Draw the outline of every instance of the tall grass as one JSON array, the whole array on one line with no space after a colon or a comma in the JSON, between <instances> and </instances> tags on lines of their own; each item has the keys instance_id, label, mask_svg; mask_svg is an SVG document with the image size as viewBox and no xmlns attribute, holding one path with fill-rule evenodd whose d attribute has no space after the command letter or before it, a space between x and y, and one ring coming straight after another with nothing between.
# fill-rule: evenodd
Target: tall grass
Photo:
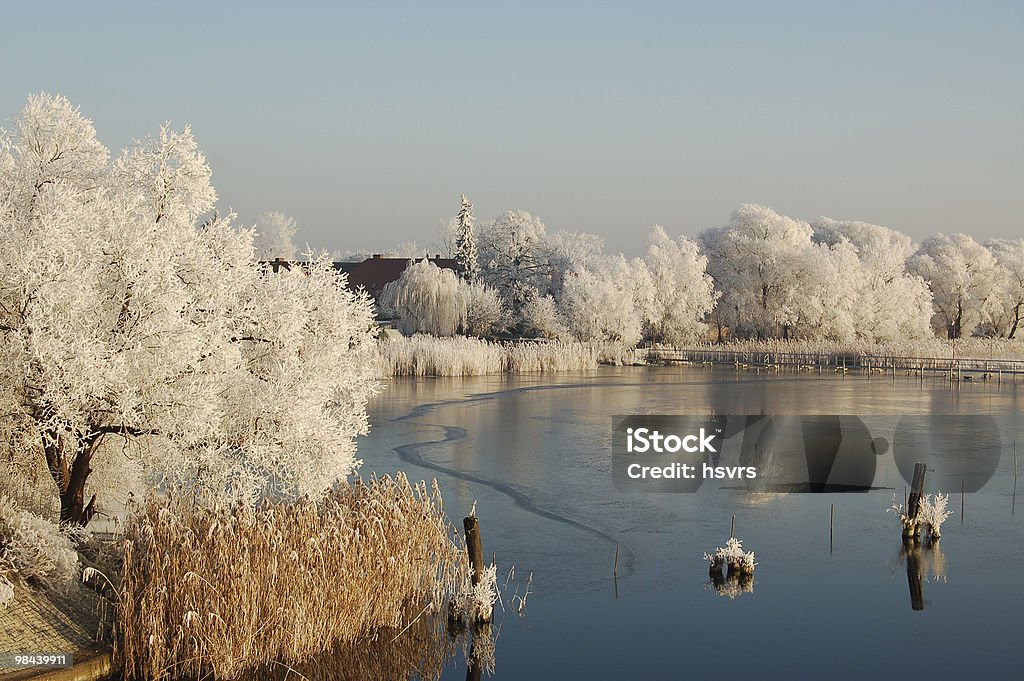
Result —
<instances>
[{"instance_id":1,"label":"tall grass","mask_svg":"<svg viewBox=\"0 0 1024 681\"><path fill-rule=\"evenodd\" d=\"M381 340L378 360L380 373L384 376L468 376L503 373L525 373L583 371L592 369L600 363L620 364L637 362L637 354L631 349L605 343L588 343L557 341L519 342L494 342L459 336L443 337L419 334L406 338Z\"/></svg>"},{"instance_id":2,"label":"tall grass","mask_svg":"<svg viewBox=\"0 0 1024 681\"><path fill-rule=\"evenodd\" d=\"M198 508L182 497L149 502L128 524L118 607L119 632L117 653L127 678L157 679L210 677L229 680L265 664L299 665L331 647L359 640L378 630L401 630L410 623L410 612L425 614L438 611L446 596L459 590L468 568L466 557L453 537L457 534L443 515L440 493L422 483L414 486L401 474L343 487L323 502L266 503L257 508L240 504L214 509Z\"/></svg>"},{"instance_id":3,"label":"tall grass","mask_svg":"<svg viewBox=\"0 0 1024 681\"><path fill-rule=\"evenodd\" d=\"M399 339L387 339L380 341L379 370L383 376L472 376L505 372L506 368L507 349L504 345L462 336L440 337L418 334L411 337Z\"/></svg>"}]
</instances>

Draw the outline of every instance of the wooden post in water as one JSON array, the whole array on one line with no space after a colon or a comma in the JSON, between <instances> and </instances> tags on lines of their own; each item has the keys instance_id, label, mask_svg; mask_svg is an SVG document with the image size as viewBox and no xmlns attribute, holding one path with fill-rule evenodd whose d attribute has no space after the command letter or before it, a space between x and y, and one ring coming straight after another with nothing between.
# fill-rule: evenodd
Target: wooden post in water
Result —
<instances>
[{"instance_id":1,"label":"wooden post in water","mask_svg":"<svg viewBox=\"0 0 1024 681\"><path fill-rule=\"evenodd\" d=\"M467 552L472 572L472 586L478 585L483 578L484 568L484 556L482 546L482 541L479 524L479 520L474 514L464 518L464 524ZM481 619L485 623L490 622L490 613L488 613Z\"/></svg>"},{"instance_id":2,"label":"wooden post in water","mask_svg":"<svg viewBox=\"0 0 1024 681\"><path fill-rule=\"evenodd\" d=\"M923 494L927 467L925 463L917 462L915 466L911 489L907 505L907 516L910 520L903 534L904 539L908 539L919 536L920 528L916 520L920 510L920 500Z\"/></svg>"},{"instance_id":3,"label":"wooden post in water","mask_svg":"<svg viewBox=\"0 0 1024 681\"><path fill-rule=\"evenodd\" d=\"M619 557L619 546L620 545L616 544L614 561L613 568L613 577L617 577L617 568Z\"/></svg>"},{"instance_id":4,"label":"wooden post in water","mask_svg":"<svg viewBox=\"0 0 1024 681\"><path fill-rule=\"evenodd\" d=\"M836 523L836 504L832 504L828 514L828 551L831 552L831 545L833 545L833 528Z\"/></svg>"},{"instance_id":5,"label":"wooden post in water","mask_svg":"<svg viewBox=\"0 0 1024 681\"><path fill-rule=\"evenodd\" d=\"M735 534L735 524L736 518L735 514L733 515L732 516L731 523L730 538L734 538Z\"/></svg>"}]
</instances>

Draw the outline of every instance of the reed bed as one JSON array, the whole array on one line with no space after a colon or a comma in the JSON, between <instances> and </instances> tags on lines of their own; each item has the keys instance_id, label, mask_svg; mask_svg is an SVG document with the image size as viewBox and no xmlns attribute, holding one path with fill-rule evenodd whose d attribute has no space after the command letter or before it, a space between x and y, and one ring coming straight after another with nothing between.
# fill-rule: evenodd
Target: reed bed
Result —
<instances>
[{"instance_id":1,"label":"reed bed","mask_svg":"<svg viewBox=\"0 0 1024 681\"><path fill-rule=\"evenodd\" d=\"M385 339L380 342L378 360L380 373L384 376L473 376L506 372L508 351L505 345L462 336L440 337L422 334L409 337L400 339Z\"/></svg>"},{"instance_id":2,"label":"reed bed","mask_svg":"<svg viewBox=\"0 0 1024 681\"><path fill-rule=\"evenodd\" d=\"M403 474L342 487L324 501L268 502L256 508L239 503L211 510L194 506L189 499L174 496L149 503L137 512L126 528L124 562L118 598L118 657L128 679L208 678L231 679L262 666L301 665L334 646L371 638L378 631L401 631L422 616L442 611L443 600L460 589L469 566L454 529L446 519L437 486L411 485Z\"/></svg>"},{"instance_id":3,"label":"reed bed","mask_svg":"<svg viewBox=\"0 0 1024 681\"><path fill-rule=\"evenodd\" d=\"M419 334L406 338L381 340L377 366L382 376L471 376L504 373L532 373L593 370L598 364L620 364L637 363L640 355L633 349L606 343L589 343L558 341L495 342L459 336L441 337Z\"/></svg>"}]
</instances>

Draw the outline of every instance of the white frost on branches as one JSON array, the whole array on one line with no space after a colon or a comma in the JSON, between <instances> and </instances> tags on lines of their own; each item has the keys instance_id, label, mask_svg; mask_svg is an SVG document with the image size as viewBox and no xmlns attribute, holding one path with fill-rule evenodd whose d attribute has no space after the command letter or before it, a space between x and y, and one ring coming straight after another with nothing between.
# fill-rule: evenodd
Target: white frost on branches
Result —
<instances>
[{"instance_id":1,"label":"white frost on branches","mask_svg":"<svg viewBox=\"0 0 1024 681\"><path fill-rule=\"evenodd\" d=\"M481 282L469 282L458 277L452 270L439 267L426 258L408 266L397 280L386 285L379 299L380 308L398 320L399 329L406 334L427 333L439 336L450 336L460 333L483 336L501 331L505 314L502 303L495 291Z\"/></svg>"},{"instance_id":2,"label":"white frost on branches","mask_svg":"<svg viewBox=\"0 0 1024 681\"><path fill-rule=\"evenodd\" d=\"M561 312L570 333L577 339L583 341L609 341L630 347L635 345L641 340L641 317L637 311L634 298L632 269L630 263L622 256L602 258L593 269L581 268L566 273L563 282L560 303Z\"/></svg>"},{"instance_id":3,"label":"white frost on branches","mask_svg":"<svg viewBox=\"0 0 1024 681\"><path fill-rule=\"evenodd\" d=\"M550 294L552 287L552 275L556 273L552 263L552 255L547 241L545 226L539 219L524 211L507 211L491 223L482 225L476 234L482 280L496 290L505 305L514 316L518 317L526 305L536 297Z\"/></svg>"},{"instance_id":4,"label":"white frost on branches","mask_svg":"<svg viewBox=\"0 0 1024 681\"><path fill-rule=\"evenodd\" d=\"M136 483L139 466L150 479L186 485L206 494L256 497L272 479L284 494L318 494L355 468L353 437L367 431L365 403L373 388L370 363L372 310L369 300L346 291L344 279L322 260L274 277L253 262L252 232L233 229L228 218L199 219L214 208L210 172L188 129L176 133L164 125L159 136L136 144L111 164L91 125L63 97L33 96L0 147L0 409L30 447L13 446L7 437L0 444L0 456L26 470L49 469L62 499L62 520L84 524L92 514L89 496Z\"/></svg>"},{"instance_id":5,"label":"white frost on branches","mask_svg":"<svg viewBox=\"0 0 1024 681\"><path fill-rule=\"evenodd\" d=\"M479 278L480 272L474 227L474 217L472 213L472 205L465 195L461 195L461 208L456 219L457 229L455 240L454 257L461 270L462 277L469 282L476 282Z\"/></svg>"},{"instance_id":6,"label":"white frost on branches","mask_svg":"<svg viewBox=\"0 0 1024 681\"><path fill-rule=\"evenodd\" d=\"M1013 339L1019 330L1024 316L1024 239L1012 240L998 239L986 242L985 246L994 256L997 266L997 284L996 301L991 310L991 318L988 330L991 334Z\"/></svg>"},{"instance_id":7,"label":"white frost on branches","mask_svg":"<svg viewBox=\"0 0 1024 681\"><path fill-rule=\"evenodd\" d=\"M683 236L673 241L660 225L655 225L650 234L645 260L650 276L650 295L645 317L646 337L655 342L679 345L703 338L706 331L704 320L713 309L720 294L714 290L714 282L706 272L708 260L706 256L700 253L697 243Z\"/></svg>"},{"instance_id":8,"label":"white frost on branches","mask_svg":"<svg viewBox=\"0 0 1024 681\"><path fill-rule=\"evenodd\" d=\"M278 211L270 211L262 214L257 221L255 239L256 259L260 261L270 261L278 258L288 261L296 260L297 249L293 240L297 229L296 220Z\"/></svg>"},{"instance_id":9,"label":"white frost on branches","mask_svg":"<svg viewBox=\"0 0 1024 681\"><path fill-rule=\"evenodd\" d=\"M943 332L951 340L971 335L979 325L990 321L1000 305L997 295L999 275L996 260L992 253L969 236L962 234L945 235L940 233L925 240L917 251L908 261L908 269L928 282L933 295L935 313L933 325L937 332Z\"/></svg>"}]
</instances>

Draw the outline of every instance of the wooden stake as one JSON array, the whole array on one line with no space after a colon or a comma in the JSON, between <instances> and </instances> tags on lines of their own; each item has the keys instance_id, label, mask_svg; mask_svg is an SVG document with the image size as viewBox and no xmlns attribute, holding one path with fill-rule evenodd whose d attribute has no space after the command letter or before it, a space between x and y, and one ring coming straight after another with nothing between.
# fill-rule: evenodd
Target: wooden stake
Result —
<instances>
[{"instance_id":1,"label":"wooden stake","mask_svg":"<svg viewBox=\"0 0 1024 681\"><path fill-rule=\"evenodd\" d=\"M961 524L965 523L964 522L965 497L965 482L962 478L961 493Z\"/></svg>"},{"instance_id":2,"label":"wooden stake","mask_svg":"<svg viewBox=\"0 0 1024 681\"><path fill-rule=\"evenodd\" d=\"M735 513L732 517L731 523L730 538L734 538L735 534L735 524L736 518Z\"/></svg>"},{"instance_id":3,"label":"wooden stake","mask_svg":"<svg viewBox=\"0 0 1024 681\"><path fill-rule=\"evenodd\" d=\"M613 569L613 576L617 578L617 566L619 558L619 546L620 545L616 544L615 551L615 555Z\"/></svg>"},{"instance_id":4,"label":"wooden stake","mask_svg":"<svg viewBox=\"0 0 1024 681\"><path fill-rule=\"evenodd\" d=\"M833 545L833 541L834 531L833 533L834 524L835 506L833 502L830 509L830 552L832 549Z\"/></svg>"},{"instance_id":5,"label":"wooden stake","mask_svg":"<svg viewBox=\"0 0 1024 681\"><path fill-rule=\"evenodd\" d=\"M1013 454L1014 472L1014 476L1016 480L1018 473L1016 451L1016 440L1013 440Z\"/></svg>"}]
</instances>

